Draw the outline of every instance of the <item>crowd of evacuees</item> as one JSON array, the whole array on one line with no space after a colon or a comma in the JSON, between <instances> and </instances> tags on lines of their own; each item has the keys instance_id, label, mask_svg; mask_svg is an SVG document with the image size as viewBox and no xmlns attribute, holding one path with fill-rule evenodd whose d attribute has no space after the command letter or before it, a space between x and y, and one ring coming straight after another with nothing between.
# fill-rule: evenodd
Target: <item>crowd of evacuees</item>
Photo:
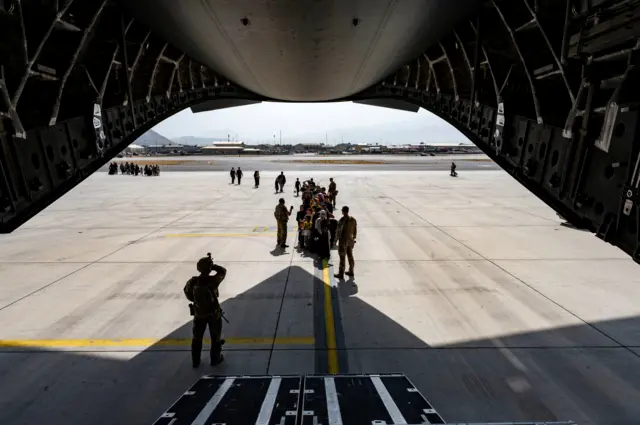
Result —
<instances>
[{"instance_id":1,"label":"crowd of evacuees","mask_svg":"<svg viewBox=\"0 0 640 425\"><path fill-rule=\"evenodd\" d=\"M338 221L334 215L338 192L335 183L331 177L328 189L319 185L312 178L307 181L301 182L297 179L294 186L296 195L301 197L302 202L296 215L296 221L299 227L298 238L298 248L315 254L320 258L329 258L331 248L335 246Z\"/></svg>"},{"instance_id":2,"label":"crowd of evacuees","mask_svg":"<svg viewBox=\"0 0 640 425\"><path fill-rule=\"evenodd\" d=\"M117 175L119 170L121 175L132 175L136 176L140 175L147 176L160 176L160 169L159 165L151 164L147 164L142 167L139 164L126 162L121 162L119 165L116 161L109 164L109 168L108 175Z\"/></svg>"},{"instance_id":3,"label":"crowd of evacuees","mask_svg":"<svg viewBox=\"0 0 640 425\"><path fill-rule=\"evenodd\" d=\"M327 188L319 185L312 178L302 183L297 179L294 186L296 195L301 196L302 202L295 218L298 224L298 249L314 253L320 259L330 259L331 249L338 245L339 263L338 271L334 276L339 279L343 279L347 276L353 277L355 264L353 253L357 235L357 223L355 218L350 215L348 206L344 205L340 211L340 220L336 219L337 212L335 212L338 190L332 177ZM291 209L287 214L284 205L284 199L281 198L279 205L276 209L276 219L285 215L289 216ZM286 239L286 227L281 226L280 219L278 230L280 243L283 244ZM346 267L347 259L349 267L347 271Z\"/></svg>"}]
</instances>

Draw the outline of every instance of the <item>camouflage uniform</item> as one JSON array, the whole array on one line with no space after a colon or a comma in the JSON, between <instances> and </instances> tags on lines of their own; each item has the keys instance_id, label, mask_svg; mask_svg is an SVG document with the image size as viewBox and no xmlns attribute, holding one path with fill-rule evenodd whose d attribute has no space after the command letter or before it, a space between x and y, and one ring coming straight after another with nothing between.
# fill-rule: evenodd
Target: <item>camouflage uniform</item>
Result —
<instances>
[{"instance_id":1,"label":"camouflage uniform","mask_svg":"<svg viewBox=\"0 0 640 425\"><path fill-rule=\"evenodd\" d=\"M348 216L350 217L343 217L339 220L338 227L336 234L336 237L338 241L339 267L338 275L341 277L345 274L345 257L347 257L349 264L349 275L353 275L354 272L355 262L353 255L353 249L357 233L357 222L354 217Z\"/></svg>"},{"instance_id":2,"label":"camouflage uniform","mask_svg":"<svg viewBox=\"0 0 640 425\"><path fill-rule=\"evenodd\" d=\"M277 221L277 243L279 246L283 246L286 244L287 236L287 225L289 217L289 212L284 204L277 204L274 214Z\"/></svg>"},{"instance_id":3,"label":"camouflage uniform","mask_svg":"<svg viewBox=\"0 0 640 425\"><path fill-rule=\"evenodd\" d=\"M194 310L193 329L193 337L191 347L192 360L194 367L199 365L203 342L203 338L205 331L208 325L211 341L211 347L210 358L212 364L217 364L221 359L222 339L221 341L222 325L222 311L218 301L219 292L218 288L220 284L226 276L226 269L220 266L211 264L211 269L217 273L214 276L204 275L192 277L186 284L184 288L184 293L187 299L193 303ZM210 291L213 297L213 306L207 309L202 307L194 297L195 293L194 289L196 285L203 285Z\"/></svg>"},{"instance_id":4,"label":"camouflage uniform","mask_svg":"<svg viewBox=\"0 0 640 425\"><path fill-rule=\"evenodd\" d=\"M337 186L335 182L336 181L331 181L328 188L329 198L329 202L333 205L334 209L336 205L337 189Z\"/></svg>"}]
</instances>

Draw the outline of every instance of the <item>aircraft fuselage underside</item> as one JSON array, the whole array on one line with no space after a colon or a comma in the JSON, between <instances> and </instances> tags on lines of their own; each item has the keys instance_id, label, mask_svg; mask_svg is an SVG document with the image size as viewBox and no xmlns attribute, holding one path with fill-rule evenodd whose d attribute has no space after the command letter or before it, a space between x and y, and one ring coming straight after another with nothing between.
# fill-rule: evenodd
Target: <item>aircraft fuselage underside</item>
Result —
<instances>
[{"instance_id":1,"label":"aircraft fuselage underside","mask_svg":"<svg viewBox=\"0 0 640 425\"><path fill-rule=\"evenodd\" d=\"M640 144L638 140L640 0L471 0L418 2L411 0L379 0L330 2L275 0L269 2L208 0L179 2L140 0L120 3L114 0L0 0L0 232L10 233L98 169L149 128L182 109L218 100L231 104L248 101L348 101L399 100L425 108L455 126L516 179L573 224L588 229L640 261Z\"/></svg>"}]
</instances>

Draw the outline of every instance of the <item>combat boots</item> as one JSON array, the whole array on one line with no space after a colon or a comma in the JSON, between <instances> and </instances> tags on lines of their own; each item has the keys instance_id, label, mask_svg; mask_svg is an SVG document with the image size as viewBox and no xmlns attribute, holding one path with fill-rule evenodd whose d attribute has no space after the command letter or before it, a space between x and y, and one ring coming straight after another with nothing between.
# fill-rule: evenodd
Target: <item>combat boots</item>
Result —
<instances>
[{"instance_id":1,"label":"combat boots","mask_svg":"<svg viewBox=\"0 0 640 425\"><path fill-rule=\"evenodd\" d=\"M224 360L224 356L221 354L220 353L217 359L211 359L210 365L212 366L216 366L223 362Z\"/></svg>"},{"instance_id":2,"label":"combat boots","mask_svg":"<svg viewBox=\"0 0 640 425\"><path fill-rule=\"evenodd\" d=\"M338 279L344 279L344 277L345 275L351 277L355 276L354 275L354 271L346 271L348 272L334 274L334 277Z\"/></svg>"}]
</instances>

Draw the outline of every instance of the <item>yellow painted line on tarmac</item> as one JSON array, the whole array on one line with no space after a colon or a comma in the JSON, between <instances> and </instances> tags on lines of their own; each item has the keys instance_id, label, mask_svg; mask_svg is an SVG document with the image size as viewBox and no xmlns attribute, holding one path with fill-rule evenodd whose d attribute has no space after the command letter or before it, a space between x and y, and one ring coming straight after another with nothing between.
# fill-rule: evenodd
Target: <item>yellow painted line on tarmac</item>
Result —
<instances>
[{"instance_id":1,"label":"yellow painted line on tarmac","mask_svg":"<svg viewBox=\"0 0 640 425\"><path fill-rule=\"evenodd\" d=\"M273 236L277 234L274 231L269 233L217 233L213 234L201 233L195 233L173 234L168 234L163 237L169 238L177 238L200 237L260 237Z\"/></svg>"},{"instance_id":2,"label":"yellow painted line on tarmac","mask_svg":"<svg viewBox=\"0 0 640 425\"><path fill-rule=\"evenodd\" d=\"M257 230L260 226L255 226L252 231L252 232L256 232Z\"/></svg>"},{"instance_id":3,"label":"yellow painted line on tarmac","mask_svg":"<svg viewBox=\"0 0 640 425\"><path fill-rule=\"evenodd\" d=\"M337 348L335 326L331 293L331 285L329 271L328 260L324 259L322 264L323 268L322 272L322 276L324 284L324 300L325 322L326 333L328 353L328 372L331 374L336 374L339 372L338 363Z\"/></svg>"},{"instance_id":4,"label":"yellow painted line on tarmac","mask_svg":"<svg viewBox=\"0 0 640 425\"><path fill-rule=\"evenodd\" d=\"M166 346L190 346L191 342L191 338L169 338L163 339L141 338L133 339L56 339L22 340L0 340L0 348L22 348L27 347L50 348L78 348L101 347L133 347ZM227 345L312 345L316 342L313 337L289 337L267 338L233 337L225 338ZM205 343L210 344L210 339L204 339Z\"/></svg>"}]
</instances>

